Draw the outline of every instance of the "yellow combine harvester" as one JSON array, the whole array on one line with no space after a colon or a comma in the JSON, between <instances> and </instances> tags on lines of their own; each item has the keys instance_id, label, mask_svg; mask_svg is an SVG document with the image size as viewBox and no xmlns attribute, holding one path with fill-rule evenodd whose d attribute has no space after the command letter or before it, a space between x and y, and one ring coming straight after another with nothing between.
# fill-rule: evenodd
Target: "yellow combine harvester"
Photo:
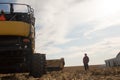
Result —
<instances>
[{"instance_id":1,"label":"yellow combine harvester","mask_svg":"<svg viewBox=\"0 0 120 80\"><path fill-rule=\"evenodd\" d=\"M25 4L11 3L0 3L0 10L2 10L4 11L4 15L6 19L7 20L1 21L0 22L0 73L8 73L25 72L30 72L30 76L31 75L35 77L39 77L43 74L45 73L45 69L46 61L45 54L43 54L35 53L34 48L35 50L35 30L34 23L35 25L34 11L30 6ZM1 16L2 14L2 13L0 14Z\"/></svg>"}]
</instances>

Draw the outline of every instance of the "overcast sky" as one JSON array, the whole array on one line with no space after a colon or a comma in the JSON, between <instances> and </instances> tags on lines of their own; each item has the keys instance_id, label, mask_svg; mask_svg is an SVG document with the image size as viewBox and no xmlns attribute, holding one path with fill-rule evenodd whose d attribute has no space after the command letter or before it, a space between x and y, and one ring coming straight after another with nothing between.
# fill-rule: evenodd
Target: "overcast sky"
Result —
<instances>
[{"instance_id":1,"label":"overcast sky","mask_svg":"<svg viewBox=\"0 0 120 80\"><path fill-rule=\"evenodd\" d=\"M35 12L36 22L36 52L43 53L47 54L46 55L47 59L55 59L63 57L65 58L66 66L76 66L83 65L82 60L85 52L86 53L87 53L90 59L90 65L99 64L105 64L104 60L111 58L116 57L116 56L120 50L120 4L119 6L120 0L6 0L6 2L13 2L26 3L30 5L34 8ZM0 0L1 3L4 0Z\"/></svg>"}]
</instances>

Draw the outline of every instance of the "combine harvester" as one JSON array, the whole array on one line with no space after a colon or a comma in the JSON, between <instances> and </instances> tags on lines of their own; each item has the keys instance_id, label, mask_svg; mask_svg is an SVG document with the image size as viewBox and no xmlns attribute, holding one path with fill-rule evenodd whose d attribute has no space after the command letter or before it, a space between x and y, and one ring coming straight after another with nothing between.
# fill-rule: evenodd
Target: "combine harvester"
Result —
<instances>
[{"instance_id":1,"label":"combine harvester","mask_svg":"<svg viewBox=\"0 0 120 80\"><path fill-rule=\"evenodd\" d=\"M25 4L11 3L0 3L0 9L1 11L0 15L3 17L0 17L0 73L15 73L19 72L23 73L24 72L29 72L31 76L35 77L39 77L45 73L46 71L46 59L45 54L35 53L34 48L35 50L35 30L34 23L35 25L34 11L30 6Z\"/></svg>"},{"instance_id":2,"label":"combine harvester","mask_svg":"<svg viewBox=\"0 0 120 80\"><path fill-rule=\"evenodd\" d=\"M46 73L46 67L48 71L51 70L51 71L60 69L59 70L63 69L64 65L64 60L63 58L59 60L47 60L47 67L46 64L46 58L45 54L35 53L35 24L34 11L31 7L30 5L14 3L0 3L0 11L1 9L0 18L0 73L20 73L29 72L31 76L35 77L39 77Z\"/></svg>"}]
</instances>

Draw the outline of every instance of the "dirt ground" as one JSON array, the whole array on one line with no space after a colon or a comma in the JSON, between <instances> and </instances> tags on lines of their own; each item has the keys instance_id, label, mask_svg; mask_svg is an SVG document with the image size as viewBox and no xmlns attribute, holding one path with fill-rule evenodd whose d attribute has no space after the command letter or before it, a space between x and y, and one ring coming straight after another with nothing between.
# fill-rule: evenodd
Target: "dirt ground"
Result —
<instances>
[{"instance_id":1,"label":"dirt ground","mask_svg":"<svg viewBox=\"0 0 120 80\"><path fill-rule=\"evenodd\" d=\"M81 66L65 67L62 71L58 71L46 72L48 73L39 78L34 78L28 75L28 73L24 73L8 74L0 74L0 80L120 80L120 67L107 68L103 66L97 65L93 66L90 66L90 67L89 71L84 71L84 68Z\"/></svg>"}]
</instances>

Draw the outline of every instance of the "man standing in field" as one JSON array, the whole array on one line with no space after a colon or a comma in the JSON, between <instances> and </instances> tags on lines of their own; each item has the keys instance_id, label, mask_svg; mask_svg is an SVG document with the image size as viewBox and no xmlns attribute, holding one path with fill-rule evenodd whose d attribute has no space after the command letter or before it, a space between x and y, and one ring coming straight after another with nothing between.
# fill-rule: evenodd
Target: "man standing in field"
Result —
<instances>
[{"instance_id":1,"label":"man standing in field","mask_svg":"<svg viewBox=\"0 0 120 80\"><path fill-rule=\"evenodd\" d=\"M83 59L83 61L84 67L86 71L89 69L89 64L88 66L89 60L89 58L85 52L85 55Z\"/></svg>"}]
</instances>

